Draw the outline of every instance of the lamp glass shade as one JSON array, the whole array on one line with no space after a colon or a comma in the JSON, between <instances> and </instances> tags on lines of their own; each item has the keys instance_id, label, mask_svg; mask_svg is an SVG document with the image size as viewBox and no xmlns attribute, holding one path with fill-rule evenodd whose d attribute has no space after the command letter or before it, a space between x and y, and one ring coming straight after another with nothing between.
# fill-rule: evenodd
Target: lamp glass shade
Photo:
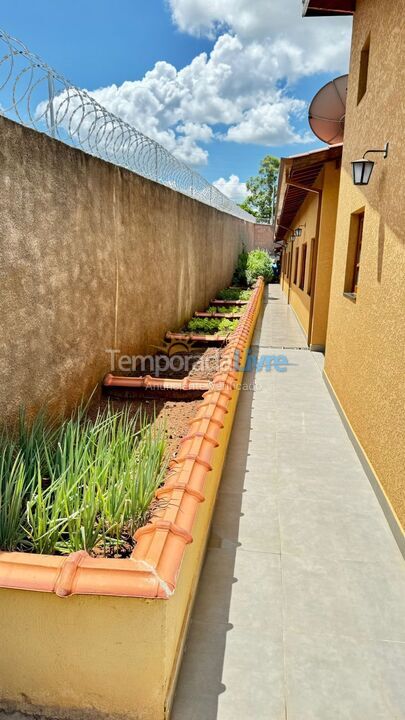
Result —
<instances>
[{"instance_id":1,"label":"lamp glass shade","mask_svg":"<svg viewBox=\"0 0 405 720\"><path fill-rule=\"evenodd\" d=\"M363 159L352 161L353 181L355 185L368 185L374 166L374 161Z\"/></svg>"},{"instance_id":2,"label":"lamp glass shade","mask_svg":"<svg viewBox=\"0 0 405 720\"><path fill-rule=\"evenodd\" d=\"M297 237L301 237L302 235L302 228L297 228L295 231L295 236Z\"/></svg>"}]
</instances>

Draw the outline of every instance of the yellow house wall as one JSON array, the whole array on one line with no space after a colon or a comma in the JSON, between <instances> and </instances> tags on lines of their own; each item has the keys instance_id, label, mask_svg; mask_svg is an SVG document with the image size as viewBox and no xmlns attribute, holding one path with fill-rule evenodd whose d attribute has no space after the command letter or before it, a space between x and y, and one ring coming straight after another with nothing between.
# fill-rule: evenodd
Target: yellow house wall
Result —
<instances>
[{"instance_id":1,"label":"yellow house wall","mask_svg":"<svg viewBox=\"0 0 405 720\"><path fill-rule=\"evenodd\" d=\"M310 297L306 291L307 285L309 278L310 264L309 260L310 256L310 248L311 238L315 237L317 216L317 196L310 192L294 219L292 225L292 229L302 225L302 233L301 237L295 239L293 243L293 257L290 289L288 279L284 284L284 291L288 297L289 292L290 303L306 335L308 334L310 303ZM307 243L307 262L304 291L299 288L301 258L299 254L298 259L298 271L297 284L294 283L296 260L295 256L297 248L300 253L303 243Z\"/></svg>"},{"instance_id":2,"label":"yellow house wall","mask_svg":"<svg viewBox=\"0 0 405 720\"><path fill-rule=\"evenodd\" d=\"M405 523L405 334L405 220L404 185L405 149L404 138L405 116L405 66L403 60L405 29L405 0L383 3L379 0L357 0L357 11L355 15L342 172L330 304L325 371L348 419L403 527ZM364 207L365 217L358 293L356 303L343 294L350 221L351 214ZM390 141L390 153L387 161L377 154L375 168L369 186L356 188L352 183L350 161L362 156L366 149L383 147L386 141ZM371 38L368 86L366 94L357 107L357 93L360 53L369 33Z\"/></svg>"}]
</instances>

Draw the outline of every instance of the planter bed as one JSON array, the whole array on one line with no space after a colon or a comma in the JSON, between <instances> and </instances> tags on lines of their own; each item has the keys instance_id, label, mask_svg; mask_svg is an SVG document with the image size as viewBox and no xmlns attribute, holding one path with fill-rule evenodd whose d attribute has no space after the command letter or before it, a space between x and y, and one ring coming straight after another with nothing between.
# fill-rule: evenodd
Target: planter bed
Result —
<instances>
[{"instance_id":1,"label":"planter bed","mask_svg":"<svg viewBox=\"0 0 405 720\"><path fill-rule=\"evenodd\" d=\"M226 338L227 344L221 350L221 358L229 363L214 375L212 388L199 400L176 404L177 424L165 398L153 402L162 404L158 415L166 413L177 433L172 448L176 454L170 465L164 485L156 493L154 511L150 522L136 531L136 547L128 559L93 557L81 550L66 557L12 552L0 552L0 616L2 620L2 653L0 657L0 706L6 709L41 714L51 718L118 718L136 720L161 720L168 718L189 617L203 559L217 491L237 403L242 375L233 369L234 352L238 351L244 361L261 305L264 283L259 280L236 330ZM183 339L183 335L169 333L171 339ZM186 405L191 415L184 417Z\"/></svg>"},{"instance_id":2,"label":"planter bed","mask_svg":"<svg viewBox=\"0 0 405 720\"><path fill-rule=\"evenodd\" d=\"M234 286L232 286L219 292L216 300L225 301L245 301L249 301L251 297L252 291L250 288L245 288Z\"/></svg>"},{"instance_id":3,"label":"planter bed","mask_svg":"<svg viewBox=\"0 0 405 720\"><path fill-rule=\"evenodd\" d=\"M172 333L174 332L167 332L164 338L168 341L178 341L184 343L199 343L220 346L224 345L227 341L229 339L227 335L222 335L218 333L214 334L203 334L184 332Z\"/></svg>"},{"instance_id":4,"label":"planter bed","mask_svg":"<svg viewBox=\"0 0 405 720\"><path fill-rule=\"evenodd\" d=\"M181 440L188 434L189 424L196 415L203 400L203 391L198 391L198 398L186 399L173 398L169 399L161 395L159 391L148 397L142 394L139 398L135 398L130 391L126 397L116 393L116 389L97 404L101 408L108 403L113 409L119 411L124 404L128 409L131 415L135 415L141 411L151 423L164 432L167 444L167 453L171 460L175 458L178 452Z\"/></svg>"},{"instance_id":5,"label":"planter bed","mask_svg":"<svg viewBox=\"0 0 405 720\"><path fill-rule=\"evenodd\" d=\"M125 392L129 399L136 397L148 401L156 398L160 398L184 400L190 400L200 398L205 391L210 390L210 381L205 379L197 378L194 379L188 375L181 379L171 378L152 377L148 375L138 377L111 375L107 375L104 381L104 391L106 395L118 399L123 399Z\"/></svg>"},{"instance_id":6,"label":"planter bed","mask_svg":"<svg viewBox=\"0 0 405 720\"><path fill-rule=\"evenodd\" d=\"M221 319L219 318L234 320L239 320L242 316L242 314L237 313L217 312L196 312L195 315L196 318L210 318Z\"/></svg>"},{"instance_id":7,"label":"planter bed","mask_svg":"<svg viewBox=\"0 0 405 720\"><path fill-rule=\"evenodd\" d=\"M184 367L178 368L171 366L164 370L163 376L158 380L167 379L175 379L182 380L186 378L204 382L213 380L218 371L222 354L224 348L224 344L220 347L201 346L198 342L196 344L192 343L190 349L186 351L180 344L178 354L185 357ZM127 377L143 377L150 374L150 367L144 370L140 367L133 373L129 373ZM158 353L154 356L159 362L168 356ZM108 382L114 382L114 374L105 378L111 378Z\"/></svg>"},{"instance_id":8,"label":"planter bed","mask_svg":"<svg viewBox=\"0 0 405 720\"><path fill-rule=\"evenodd\" d=\"M244 307L248 304L248 300L221 300L215 299L211 301L210 305L229 306L237 306Z\"/></svg>"}]
</instances>

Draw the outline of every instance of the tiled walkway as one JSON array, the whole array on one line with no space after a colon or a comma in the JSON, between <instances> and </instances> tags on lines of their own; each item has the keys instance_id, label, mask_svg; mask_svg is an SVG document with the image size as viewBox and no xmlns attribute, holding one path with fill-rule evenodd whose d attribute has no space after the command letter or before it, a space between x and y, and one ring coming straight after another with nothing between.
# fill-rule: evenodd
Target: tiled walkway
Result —
<instances>
[{"instance_id":1,"label":"tiled walkway","mask_svg":"<svg viewBox=\"0 0 405 720\"><path fill-rule=\"evenodd\" d=\"M290 365L286 373L261 372L250 378L256 389L242 392L216 509L207 557L199 587L171 720L405 720L405 584L404 563L373 492L322 380L322 356L303 349L281 349L306 347L304 335L276 285L270 286L267 303L254 340L261 354L286 354Z\"/></svg>"}]
</instances>

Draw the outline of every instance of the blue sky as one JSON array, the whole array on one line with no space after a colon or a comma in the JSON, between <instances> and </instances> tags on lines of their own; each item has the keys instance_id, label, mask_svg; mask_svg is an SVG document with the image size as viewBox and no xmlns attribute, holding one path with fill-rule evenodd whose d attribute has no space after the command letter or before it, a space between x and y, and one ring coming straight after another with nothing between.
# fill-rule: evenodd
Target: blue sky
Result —
<instances>
[{"instance_id":1,"label":"blue sky","mask_svg":"<svg viewBox=\"0 0 405 720\"><path fill-rule=\"evenodd\" d=\"M100 102L164 144L179 157L192 165L212 182L224 177L223 189L230 194L241 192L241 184L257 170L261 158L268 153L280 156L303 152L321 145L308 132L306 106L321 85L347 69L350 28L350 20L332 18L317 20L301 19L300 0L203 0L124 0L114 4L107 0L84 2L77 0L15 0L2 6L0 27L19 39L76 85L97 93ZM239 179L232 184L225 185L232 174Z\"/></svg>"}]
</instances>

